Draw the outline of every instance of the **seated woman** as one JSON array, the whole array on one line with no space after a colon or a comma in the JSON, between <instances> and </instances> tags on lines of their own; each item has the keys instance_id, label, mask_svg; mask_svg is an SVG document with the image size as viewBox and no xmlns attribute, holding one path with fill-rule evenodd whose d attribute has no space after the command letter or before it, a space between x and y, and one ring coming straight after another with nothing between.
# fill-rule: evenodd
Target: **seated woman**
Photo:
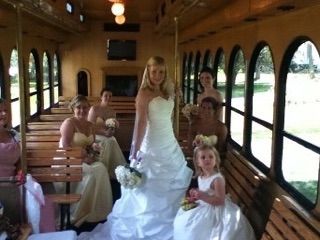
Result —
<instances>
[{"instance_id":1,"label":"seated woman","mask_svg":"<svg viewBox=\"0 0 320 240\"><path fill-rule=\"evenodd\" d=\"M88 121L89 121L96 125L95 131L96 133L96 139L99 144L101 148L100 155L100 160L105 166L108 169L109 175L112 179L115 179L115 173L114 171L117 166L127 164L125 159L118 143L114 136L116 128L120 125L118 123L115 119L115 113L108 105L110 99L112 95L112 93L109 89L105 88L100 92L101 100L100 104L91 107L89 111L88 117ZM109 118L108 122L105 121Z\"/></svg>"},{"instance_id":2,"label":"seated woman","mask_svg":"<svg viewBox=\"0 0 320 240\"><path fill-rule=\"evenodd\" d=\"M213 86L215 79L214 74L212 69L206 66L205 65L200 72L199 78L202 88L203 86L203 91L202 93L198 95L197 102L199 104L201 103L203 99L207 97L211 97L215 99L217 103L221 106L223 99L221 93L216 89ZM216 115L219 120L222 120L222 109L220 106L218 109L217 107Z\"/></svg>"},{"instance_id":3,"label":"seated woman","mask_svg":"<svg viewBox=\"0 0 320 240\"><path fill-rule=\"evenodd\" d=\"M60 128L61 136L60 143L60 147L72 147L76 146L84 148L83 177L82 182L73 184L72 188L75 192L81 194L81 198L79 202L72 207L71 211L72 215L71 216L73 224L78 227L85 222L98 222L104 220L112 207L112 194L108 171L105 167L104 164L99 161L99 154L96 152L100 150L98 146L95 142L94 144L95 138L94 126L91 122L87 121L88 113L90 106L88 100L83 96L79 95L74 97L70 103L70 107L74 113L75 116L65 119Z\"/></svg>"},{"instance_id":4,"label":"seated woman","mask_svg":"<svg viewBox=\"0 0 320 240\"><path fill-rule=\"evenodd\" d=\"M219 104L214 98L210 97L204 97L200 105L200 112L197 118L194 119L189 127L188 137L188 141L189 149L193 149L194 141L195 137L199 134L205 135L206 136L210 136L215 135L217 138L217 142L216 147L221 156L225 153L226 149L226 140L228 132L227 127L221 122L217 118L216 113L219 108Z\"/></svg>"},{"instance_id":5,"label":"seated woman","mask_svg":"<svg viewBox=\"0 0 320 240\"><path fill-rule=\"evenodd\" d=\"M16 166L19 162L20 156L20 142L19 133L12 129L8 127L10 122L10 118L8 112L9 107L5 100L0 98L0 167L0 177L9 177L17 175ZM55 231L54 209L54 205L50 199L45 197L43 200L42 196L43 196L41 187L29 176L27 176L27 182L25 185L26 193L27 213L29 222L32 223L33 231L37 233L38 232L46 232ZM32 197L36 193L41 195L41 201L37 201L38 198ZM32 208L28 208L29 204L31 204Z\"/></svg>"}]
</instances>

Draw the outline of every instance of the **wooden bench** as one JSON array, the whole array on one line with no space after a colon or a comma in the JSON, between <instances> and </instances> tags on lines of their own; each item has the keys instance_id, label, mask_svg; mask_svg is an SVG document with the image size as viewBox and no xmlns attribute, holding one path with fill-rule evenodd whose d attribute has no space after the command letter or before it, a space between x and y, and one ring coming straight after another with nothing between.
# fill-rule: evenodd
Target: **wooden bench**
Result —
<instances>
[{"instance_id":1,"label":"wooden bench","mask_svg":"<svg viewBox=\"0 0 320 240\"><path fill-rule=\"evenodd\" d=\"M126 109L128 113L129 112L135 112L135 105L128 105L127 103L119 105L111 106L112 110L113 110L117 113L121 113L125 112ZM49 109L52 114L65 114L72 113L72 110L66 107L53 107Z\"/></svg>"},{"instance_id":2,"label":"wooden bench","mask_svg":"<svg viewBox=\"0 0 320 240\"><path fill-rule=\"evenodd\" d=\"M59 130L61 125L62 121L49 121L51 122L45 121L39 121L35 122L28 122L27 126L27 130L30 131L37 130L35 131L48 130Z\"/></svg>"},{"instance_id":3,"label":"wooden bench","mask_svg":"<svg viewBox=\"0 0 320 240\"><path fill-rule=\"evenodd\" d=\"M43 121L53 121L57 122L61 121L61 122L65 120L65 119L73 116L73 113L65 113L63 114L41 114L40 116L40 120Z\"/></svg>"},{"instance_id":4,"label":"wooden bench","mask_svg":"<svg viewBox=\"0 0 320 240\"><path fill-rule=\"evenodd\" d=\"M240 153L233 149L229 149L227 153L225 158L222 163L222 172L225 177L226 181L226 191L230 196L233 202L237 204L241 209L248 219L254 229L255 229L256 235L260 235L263 231L270 207L263 198L264 195L262 194L264 185L269 181L267 177L260 171L247 161Z\"/></svg>"},{"instance_id":5,"label":"wooden bench","mask_svg":"<svg viewBox=\"0 0 320 240\"><path fill-rule=\"evenodd\" d=\"M311 216L307 213L294 201L290 198L285 196L280 197L282 198L275 198L269 217L265 230L262 236L261 240L320 240L320 221Z\"/></svg>"},{"instance_id":6,"label":"wooden bench","mask_svg":"<svg viewBox=\"0 0 320 240\"><path fill-rule=\"evenodd\" d=\"M80 200L81 196L80 194L70 193L70 182L78 182L82 180L82 148L72 148L64 149L51 146L51 148L43 149L32 149L28 148L26 152L27 170L39 183L47 183L64 182L66 185L66 192L57 194L48 194L47 196L55 203L60 205L61 217L60 222L60 228L64 230L65 224L65 217L67 217L66 227L69 228L71 224L70 221L70 204L76 203Z\"/></svg>"},{"instance_id":7,"label":"wooden bench","mask_svg":"<svg viewBox=\"0 0 320 240\"><path fill-rule=\"evenodd\" d=\"M31 134L26 134L26 148L29 149L47 149L58 148L59 146L60 134L55 135L45 134L47 135Z\"/></svg>"},{"instance_id":8,"label":"wooden bench","mask_svg":"<svg viewBox=\"0 0 320 240\"><path fill-rule=\"evenodd\" d=\"M116 96L113 96L109 104L111 107L122 106L135 106L135 97ZM62 106L67 107L72 99L74 97L60 96L59 97L59 106ZM100 100L100 97L88 96L87 97L87 98L90 104L93 105L98 104Z\"/></svg>"}]
</instances>

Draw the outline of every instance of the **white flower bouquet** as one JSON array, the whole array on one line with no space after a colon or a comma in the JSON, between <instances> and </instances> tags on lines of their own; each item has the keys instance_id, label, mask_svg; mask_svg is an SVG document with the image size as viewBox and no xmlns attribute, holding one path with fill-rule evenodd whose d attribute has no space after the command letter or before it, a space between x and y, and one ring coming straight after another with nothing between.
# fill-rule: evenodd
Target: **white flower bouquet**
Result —
<instances>
[{"instance_id":1,"label":"white flower bouquet","mask_svg":"<svg viewBox=\"0 0 320 240\"><path fill-rule=\"evenodd\" d=\"M105 122L106 127L108 128L112 127L110 128L118 128L119 126L119 122L114 118L108 118Z\"/></svg>"},{"instance_id":2,"label":"white flower bouquet","mask_svg":"<svg viewBox=\"0 0 320 240\"><path fill-rule=\"evenodd\" d=\"M133 189L134 188L138 187L142 182L142 174L134 168L127 165L125 166L119 165L115 170L116 177L119 183L125 188Z\"/></svg>"},{"instance_id":3,"label":"white flower bouquet","mask_svg":"<svg viewBox=\"0 0 320 240\"><path fill-rule=\"evenodd\" d=\"M217 141L218 140L216 135L206 136L201 134L197 134L193 142L193 146L196 147L197 147L201 145L205 145L212 146L216 145Z\"/></svg>"},{"instance_id":4,"label":"white flower bouquet","mask_svg":"<svg viewBox=\"0 0 320 240\"><path fill-rule=\"evenodd\" d=\"M197 105L191 104L187 104L181 109L183 110L181 110L184 116L190 121L191 121L193 116L195 116L199 114L199 107Z\"/></svg>"}]
</instances>

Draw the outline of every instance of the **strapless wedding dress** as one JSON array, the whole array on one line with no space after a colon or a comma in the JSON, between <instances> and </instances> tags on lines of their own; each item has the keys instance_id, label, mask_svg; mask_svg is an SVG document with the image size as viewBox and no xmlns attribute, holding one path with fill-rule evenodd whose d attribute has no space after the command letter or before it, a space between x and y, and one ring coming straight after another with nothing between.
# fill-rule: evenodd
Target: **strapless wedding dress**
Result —
<instances>
[{"instance_id":1,"label":"strapless wedding dress","mask_svg":"<svg viewBox=\"0 0 320 240\"><path fill-rule=\"evenodd\" d=\"M83 233L77 238L83 240L103 240L107 239L114 240L173 240L173 220L179 208L180 202L189 186L192 174L192 170L188 168L183 154L174 135L172 125L171 116L174 105L173 99L165 99L161 97L156 97L149 103L148 110L148 119L146 131L140 150L140 156L142 159L140 170L144 176L143 184L134 189L127 189L121 188L122 196L115 204L112 211L104 224L100 224L91 232Z\"/></svg>"}]
</instances>

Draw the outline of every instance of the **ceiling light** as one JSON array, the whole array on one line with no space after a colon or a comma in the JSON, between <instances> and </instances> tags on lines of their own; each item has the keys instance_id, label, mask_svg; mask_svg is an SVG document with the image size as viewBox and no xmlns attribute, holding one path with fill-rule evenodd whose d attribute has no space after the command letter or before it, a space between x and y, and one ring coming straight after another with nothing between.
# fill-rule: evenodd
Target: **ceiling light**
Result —
<instances>
[{"instance_id":1,"label":"ceiling light","mask_svg":"<svg viewBox=\"0 0 320 240\"><path fill-rule=\"evenodd\" d=\"M115 22L120 25L125 23L126 18L125 17L124 15L120 15L115 17Z\"/></svg>"},{"instance_id":2,"label":"ceiling light","mask_svg":"<svg viewBox=\"0 0 320 240\"><path fill-rule=\"evenodd\" d=\"M117 2L113 3L113 4L111 8L111 12L116 16L119 16L124 14L125 8L124 9L124 4L120 2Z\"/></svg>"}]
</instances>

